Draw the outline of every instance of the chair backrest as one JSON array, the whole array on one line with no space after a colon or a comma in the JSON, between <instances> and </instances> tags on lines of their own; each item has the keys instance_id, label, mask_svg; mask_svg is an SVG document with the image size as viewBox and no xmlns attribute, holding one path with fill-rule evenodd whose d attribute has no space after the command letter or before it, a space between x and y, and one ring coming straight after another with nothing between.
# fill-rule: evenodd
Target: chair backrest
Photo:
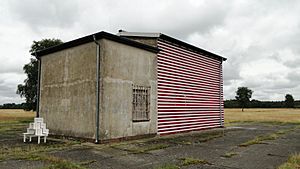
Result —
<instances>
[{"instance_id":1,"label":"chair backrest","mask_svg":"<svg viewBox=\"0 0 300 169\"><path fill-rule=\"evenodd\" d=\"M27 130L29 134L29 130L30 132L30 133L37 135L45 134L48 135L49 131L50 130L46 128L46 123L43 123L43 118L34 118L34 122L29 124L29 128ZM35 132L33 133L32 133L32 129Z\"/></svg>"},{"instance_id":2,"label":"chair backrest","mask_svg":"<svg viewBox=\"0 0 300 169\"><path fill-rule=\"evenodd\" d=\"M34 118L34 122L37 123L38 122L43 123L43 118Z\"/></svg>"}]
</instances>

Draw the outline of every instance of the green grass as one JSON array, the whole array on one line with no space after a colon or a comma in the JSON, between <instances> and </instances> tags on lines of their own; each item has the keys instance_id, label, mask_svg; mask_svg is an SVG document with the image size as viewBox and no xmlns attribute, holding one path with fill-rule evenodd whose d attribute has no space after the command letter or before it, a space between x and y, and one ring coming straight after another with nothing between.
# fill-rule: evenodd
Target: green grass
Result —
<instances>
[{"instance_id":1,"label":"green grass","mask_svg":"<svg viewBox=\"0 0 300 169\"><path fill-rule=\"evenodd\" d=\"M188 158L181 158L180 161L181 159L181 164L182 166L186 166L200 164L209 164L210 166L210 163L205 160L192 158L190 157L186 157Z\"/></svg>"},{"instance_id":2,"label":"green grass","mask_svg":"<svg viewBox=\"0 0 300 169\"><path fill-rule=\"evenodd\" d=\"M178 165L172 164L166 164L162 166L155 168L158 169L178 169L182 167L191 166L189 165L205 164L211 165L212 164L206 161L207 160L193 158L191 157L187 157L183 158L179 158L180 162Z\"/></svg>"},{"instance_id":3,"label":"green grass","mask_svg":"<svg viewBox=\"0 0 300 169\"><path fill-rule=\"evenodd\" d=\"M238 154L239 153L233 152L229 152L227 153L226 153L221 157L230 158Z\"/></svg>"},{"instance_id":4,"label":"green grass","mask_svg":"<svg viewBox=\"0 0 300 169\"><path fill-rule=\"evenodd\" d=\"M61 169L84 169L83 165L87 165L89 163L77 164L67 160L52 156L47 155L48 152L61 150L70 148L72 146L81 143L76 141L65 140L58 142L51 141L46 144L26 144L26 145L19 143L12 145L9 144L0 146L0 161L4 160L15 159L19 159L33 161L42 161L50 164L45 169L52 169L56 168ZM18 119L20 120L15 120L1 121L0 126L0 133L2 137L15 136L19 137L19 135L25 130L28 125L28 123L32 121L32 119Z\"/></svg>"},{"instance_id":5,"label":"green grass","mask_svg":"<svg viewBox=\"0 0 300 169\"><path fill-rule=\"evenodd\" d=\"M28 145L21 144L9 145L2 145L0 148L0 162L1 160L14 159L29 159L36 156L36 154L41 154L47 152L58 150L66 149L73 145L78 144L78 143L74 141L55 142L51 141L53 142L49 142L46 144L39 144L41 145L33 144L26 144ZM0 134L0 135L5 137L10 135L11 136L16 137L14 136L21 137L18 135L25 131L29 121L22 119L24 120L10 121L6 121L6 123L1 123Z\"/></svg>"},{"instance_id":6,"label":"green grass","mask_svg":"<svg viewBox=\"0 0 300 169\"><path fill-rule=\"evenodd\" d=\"M277 139L283 135L293 131L297 129L298 128L300 127L298 126L294 126L296 127L293 127L286 129L279 130L273 133L267 135L261 136L259 136L253 139L239 145L241 147L245 147L256 144L264 144L264 141L272 140L276 140Z\"/></svg>"},{"instance_id":7,"label":"green grass","mask_svg":"<svg viewBox=\"0 0 300 169\"><path fill-rule=\"evenodd\" d=\"M155 168L156 169L180 169L180 167L174 164L165 164L165 165Z\"/></svg>"},{"instance_id":8,"label":"green grass","mask_svg":"<svg viewBox=\"0 0 300 169\"><path fill-rule=\"evenodd\" d=\"M75 144L77 144L73 142L68 142L64 143L50 144L44 145L30 144L26 146L5 147L0 147L0 160L13 159L27 159L37 154L45 153L46 152L55 151L59 150L66 149Z\"/></svg>"},{"instance_id":9,"label":"green grass","mask_svg":"<svg viewBox=\"0 0 300 169\"><path fill-rule=\"evenodd\" d=\"M278 169L300 169L300 153L296 153L298 154L294 154L289 157L286 163L283 164L278 167Z\"/></svg>"},{"instance_id":10,"label":"green grass","mask_svg":"<svg viewBox=\"0 0 300 169\"><path fill-rule=\"evenodd\" d=\"M270 140L274 140L278 138L280 136L276 134L268 134L270 135L263 136L259 136L252 140L250 140L246 142L239 145L241 147L245 147L256 144L263 144L264 141Z\"/></svg>"},{"instance_id":11,"label":"green grass","mask_svg":"<svg viewBox=\"0 0 300 169\"><path fill-rule=\"evenodd\" d=\"M48 166L44 168L46 169L84 169L86 168L80 165L67 160L58 158L53 156L41 156L41 157L37 159L40 161L50 162L51 164Z\"/></svg>"}]
</instances>

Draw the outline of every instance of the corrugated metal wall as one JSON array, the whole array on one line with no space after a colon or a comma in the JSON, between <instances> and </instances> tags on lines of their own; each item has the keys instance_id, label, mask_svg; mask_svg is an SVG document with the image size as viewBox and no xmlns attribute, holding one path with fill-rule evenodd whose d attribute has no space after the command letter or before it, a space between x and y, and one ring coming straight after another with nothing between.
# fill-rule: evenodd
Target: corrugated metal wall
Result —
<instances>
[{"instance_id":1,"label":"corrugated metal wall","mask_svg":"<svg viewBox=\"0 0 300 169\"><path fill-rule=\"evenodd\" d=\"M162 135L165 134L209 128L220 127L223 123L223 91L222 62L219 60L203 56L199 54L171 44L171 43L158 39L158 48L161 50L158 55L158 65L157 69L158 77L158 134Z\"/></svg>"}]
</instances>

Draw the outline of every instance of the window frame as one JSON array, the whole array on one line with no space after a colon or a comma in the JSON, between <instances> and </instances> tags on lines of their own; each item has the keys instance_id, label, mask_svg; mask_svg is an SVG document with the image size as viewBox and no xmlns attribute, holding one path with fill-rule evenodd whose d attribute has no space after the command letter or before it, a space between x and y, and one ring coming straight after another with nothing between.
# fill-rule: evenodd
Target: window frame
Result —
<instances>
[{"instance_id":1,"label":"window frame","mask_svg":"<svg viewBox=\"0 0 300 169\"><path fill-rule=\"evenodd\" d=\"M151 93L151 87L149 86L136 85L132 85L132 121L135 122L145 122L150 121L150 108L151 96L150 91ZM143 101L145 103L139 103L139 101ZM143 110L138 110L141 109ZM146 107L143 107L144 106Z\"/></svg>"}]
</instances>

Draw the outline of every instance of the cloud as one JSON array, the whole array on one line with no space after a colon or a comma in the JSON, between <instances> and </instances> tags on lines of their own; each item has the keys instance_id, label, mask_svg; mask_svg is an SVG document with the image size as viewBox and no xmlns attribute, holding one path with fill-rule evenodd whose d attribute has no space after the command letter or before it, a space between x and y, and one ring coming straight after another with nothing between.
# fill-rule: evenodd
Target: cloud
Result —
<instances>
[{"instance_id":1,"label":"cloud","mask_svg":"<svg viewBox=\"0 0 300 169\"><path fill-rule=\"evenodd\" d=\"M293 0L284 2L277 0L258 0L244 1L234 0L225 2L220 0L191 0L183 1L177 0L153 1L141 0L129 1L121 0L117 1L93 0L88 1L76 0L67 0L63 1L55 0L25 0L21 2L16 0L2 0L0 4L0 62L3 63L0 68L0 99L0 103L9 102L15 99L20 102L15 94L16 86L25 79L22 68L24 64L29 62L30 56L28 52L33 40L40 40L44 38L59 38L66 41L81 37L102 30L115 33L120 29L131 31L152 32L162 32L228 58L224 65L224 93L226 99L234 98L237 87L242 86L248 86L254 91L253 98L264 100L282 100L287 92L294 95L295 99L300 99L299 67L300 63L300 1ZM15 80L11 81L12 76Z\"/></svg>"},{"instance_id":2,"label":"cloud","mask_svg":"<svg viewBox=\"0 0 300 169\"><path fill-rule=\"evenodd\" d=\"M277 1L235 1L231 7L229 12L226 16L224 23L220 26L212 29L207 33L195 33L187 39L198 46L202 45L205 48L218 53L228 58L228 61L224 63L224 93L226 99L234 98L234 92L238 86L247 86L254 90L253 98L265 100L282 99L287 91L296 95L296 98L300 98L299 92L294 89L300 88L297 78L299 74L295 74L298 70L300 62L300 48L299 44L300 34L300 22L297 18L300 14L300 6L299 1L291 1L284 3Z\"/></svg>"},{"instance_id":3,"label":"cloud","mask_svg":"<svg viewBox=\"0 0 300 169\"><path fill-rule=\"evenodd\" d=\"M16 19L21 21L25 23L34 30L38 31L42 28L47 27L57 27L68 28L73 26L79 16L78 3L74 0L62 0L64 1L56 0L38 0L40 1L32 0L25 0L21 2L17 0L12 0L9 4L10 10L13 15Z\"/></svg>"},{"instance_id":4,"label":"cloud","mask_svg":"<svg viewBox=\"0 0 300 169\"><path fill-rule=\"evenodd\" d=\"M16 84L20 81L21 81L26 78L25 77L24 74L8 73L1 73L0 76L0 96L0 104L7 103L19 103L25 100L23 99L21 99L19 95L16 94L17 88Z\"/></svg>"}]
</instances>

